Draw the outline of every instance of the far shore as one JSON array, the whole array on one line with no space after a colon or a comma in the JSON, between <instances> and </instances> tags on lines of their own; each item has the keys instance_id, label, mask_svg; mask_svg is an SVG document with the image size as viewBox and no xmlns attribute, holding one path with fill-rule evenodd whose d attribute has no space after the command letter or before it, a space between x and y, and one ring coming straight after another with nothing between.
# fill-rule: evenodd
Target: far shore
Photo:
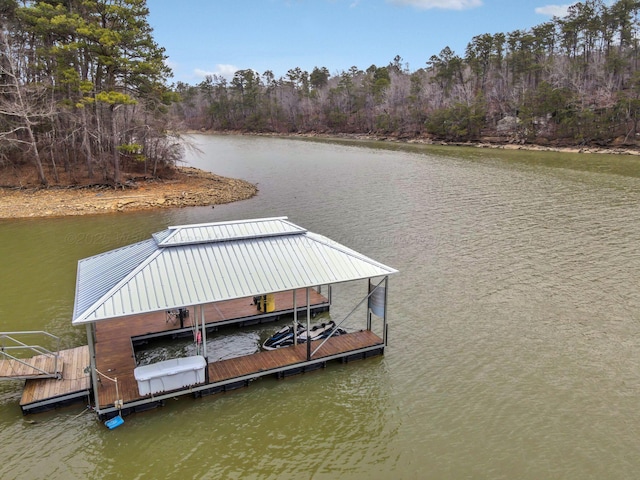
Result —
<instances>
[{"instance_id":1,"label":"far shore","mask_svg":"<svg viewBox=\"0 0 640 480\"><path fill-rule=\"evenodd\" d=\"M493 137L489 138L483 138L474 142L450 142L432 139L427 136L401 137L394 135L364 134L343 134L333 133L329 134L313 132L303 133L263 133L236 131L194 130L181 133L187 134L218 135L238 135L295 138L316 138L324 140L351 140L374 141L403 144L464 147L509 150L542 151L565 153L597 154L632 155L640 156L640 146L628 145L597 146L593 145L576 145L566 146L546 145L512 141L501 139L497 140Z\"/></svg>"}]
</instances>

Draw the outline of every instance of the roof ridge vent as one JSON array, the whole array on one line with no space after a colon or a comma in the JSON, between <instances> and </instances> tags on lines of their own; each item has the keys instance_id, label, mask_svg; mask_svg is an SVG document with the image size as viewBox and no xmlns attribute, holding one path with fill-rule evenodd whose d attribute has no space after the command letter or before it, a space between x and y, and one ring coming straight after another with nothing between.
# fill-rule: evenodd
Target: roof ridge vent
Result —
<instances>
[{"instance_id":1,"label":"roof ridge vent","mask_svg":"<svg viewBox=\"0 0 640 480\"><path fill-rule=\"evenodd\" d=\"M166 230L153 235L158 247L164 248L198 244L214 243L291 235L305 234L307 230L288 221L286 216L260 219L237 221L209 223L177 226L171 226Z\"/></svg>"}]
</instances>

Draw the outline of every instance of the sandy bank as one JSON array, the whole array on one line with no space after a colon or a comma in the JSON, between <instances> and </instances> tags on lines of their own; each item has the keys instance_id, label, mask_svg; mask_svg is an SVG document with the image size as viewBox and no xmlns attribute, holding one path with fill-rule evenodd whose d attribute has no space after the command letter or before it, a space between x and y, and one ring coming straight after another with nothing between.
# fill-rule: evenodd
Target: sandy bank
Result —
<instances>
[{"instance_id":1,"label":"sandy bank","mask_svg":"<svg viewBox=\"0 0 640 480\"><path fill-rule=\"evenodd\" d=\"M258 192L256 186L245 181L220 176L189 167L180 167L174 178L167 180L138 180L130 187L122 189L99 187L71 188L58 187L45 189L16 189L4 188L0 189L0 218L50 217L72 215L83 215L166 208L175 208L193 206L205 206L223 204L250 198Z\"/></svg>"}]
</instances>

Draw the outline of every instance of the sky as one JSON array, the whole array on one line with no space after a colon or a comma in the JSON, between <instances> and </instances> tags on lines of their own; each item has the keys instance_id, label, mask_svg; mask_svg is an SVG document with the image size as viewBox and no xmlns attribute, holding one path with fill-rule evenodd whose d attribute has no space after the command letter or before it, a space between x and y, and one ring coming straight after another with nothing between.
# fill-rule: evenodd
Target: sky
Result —
<instances>
[{"instance_id":1,"label":"sky","mask_svg":"<svg viewBox=\"0 0 640 480\"><path fill-rule=\"evenodd\" d=\"M315 67L326 67L332 77L354 66L364 71L372 65L387 66L398 54L402 59L402 64L411 71L425 67L430 57L438 54L447 46L463 58L466 47L475 35L503 33L527 29L566 14L567 6L576 2L556 3L549 0L146 0L150 13L148 18L156 43L166 49L167 61L174 74L169 83L181 81L195 86L207 75L217 74L231 80L236 70L252 69L261 74L269 70L278 78L285 76L288 70L298 67L309 72Z\"/></svg>"}]
</instances>

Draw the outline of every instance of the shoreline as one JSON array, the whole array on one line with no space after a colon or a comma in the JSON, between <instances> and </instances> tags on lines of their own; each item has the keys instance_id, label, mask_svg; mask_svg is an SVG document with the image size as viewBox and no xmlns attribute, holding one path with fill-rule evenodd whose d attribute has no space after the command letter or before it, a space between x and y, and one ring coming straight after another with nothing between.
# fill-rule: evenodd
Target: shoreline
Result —
<instances>
[{"instance_id":1,"label":"shoreline","mask_svg":"<svg viewBox=\"0 0 640 480\"><path fill-rule=\"evenodd\" d=\"M513 150L568 153L625 155L640 156L640 147L622 146L599 147L595 146L549 146L538 144L511 142L504 140L486 139L475 142L451 142L435 140L425 137L397 137L392 135L386 136L363 134L339 134L301 133L299 134L249 134L254 135L288 137L315 138L326 140L336 139L341 140L351 140L376 141L401 144L461 147L504 150ZM214 134L224 134L220 132L192 132L203 134L209 133ZM230 134L241 134L238 132Z\"/></svg>"},{"instance_id":2,"label":"shoreline","mask_svg":"<svg viewBox=\"0 0 640 480\"><path fill-rule=\"evenodd\" d=\"M461 147L504 150L512 150L569 153L590 154L604 154L640 156L640 146L609 146L605 147L589 145L581 146L556 146L510 141L506 139L483 138L475 142L451 142L434 140L426 136L402 137L391 135L383 135L352 133L338 134L340 133L328 134L315 132L299 133L288 133L228 131L206 130L191 130L180 133L187 134L241 136L255 136L289 138L303 138L329 140L377 141L387 143L414 145L423 145Z\"/></svg>"},{"instance_id":3,"label":"shoreline","mask_svg":"<svg viewBox=\"0 0 640 480\"><path fill-rule=\"evenodd\" d=\"M192 167L178 166L173 179L148 179L135 181L135 185L124 190L103 187L60 187L38 188L0 187L0 219L47 218L68 216L112 214L116 213L168 208L182 208L192 206L214 206L248 199L259 193L256 186L244 180L224 177ZM287 134L216 131L185 131L184 134L220 135L243 135L328 140L376 141L399 144L463 147L489 149L588 154L603 154L640 156L640 148L629 147L553 146L488 140L476 142L451 142L437 141L424 137L411 137L403 138L366 134L325 134L312 132Z\"/></svg>"},{"instance_id":4,"label":"shoreline","mask_svg":"<svg viewBox=\"0 0 640 480\"><path fill-rule=\"evenodd\" d=\"M167 208L182 208L192 206L213 206L248 199L256 195L258 191L256 186L243 180L224 177L191 167L176 167L176 175L171 179L154 179L137 181L134 186L124 189L117 189L101 187L68 188L62 187L17 189L0 188L0 219L45 218L127 212Z\"/></svg>"}]
</instances>

